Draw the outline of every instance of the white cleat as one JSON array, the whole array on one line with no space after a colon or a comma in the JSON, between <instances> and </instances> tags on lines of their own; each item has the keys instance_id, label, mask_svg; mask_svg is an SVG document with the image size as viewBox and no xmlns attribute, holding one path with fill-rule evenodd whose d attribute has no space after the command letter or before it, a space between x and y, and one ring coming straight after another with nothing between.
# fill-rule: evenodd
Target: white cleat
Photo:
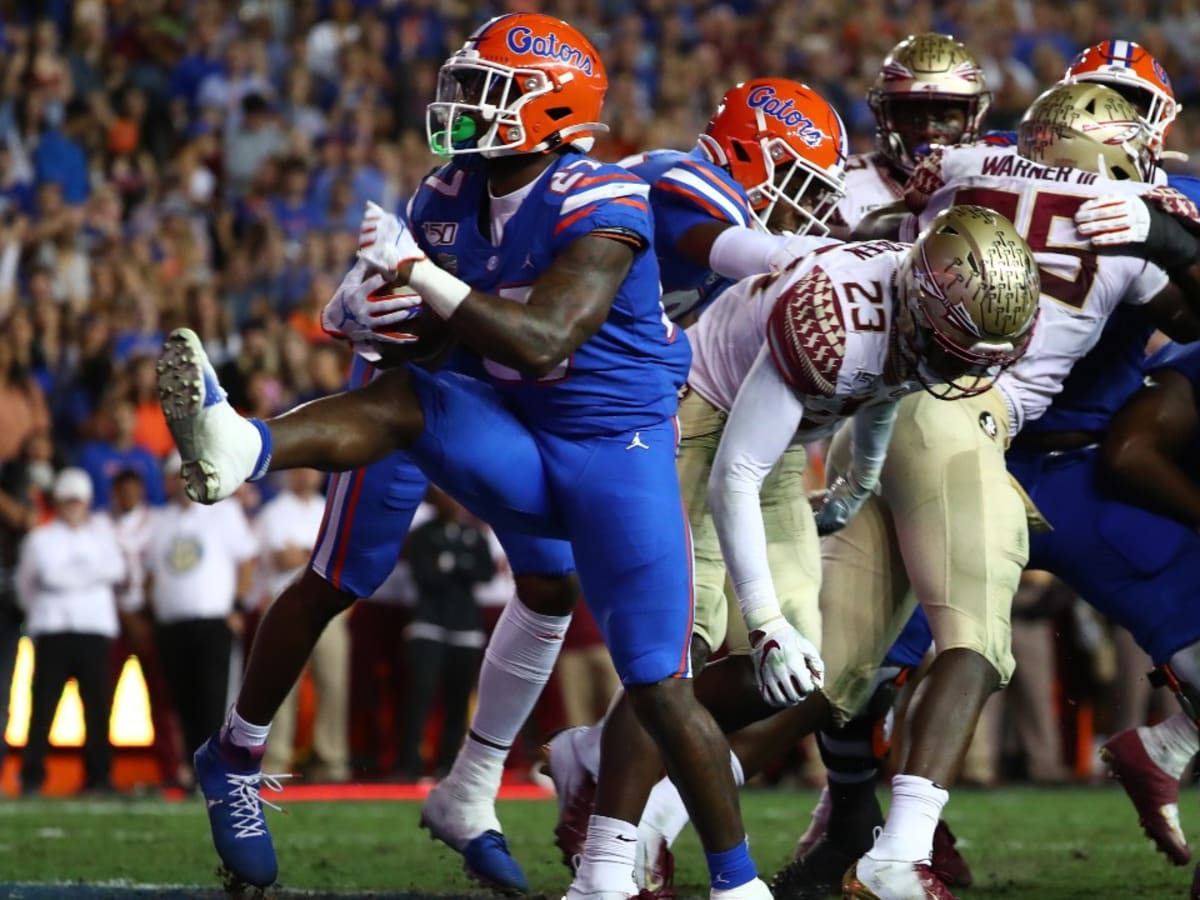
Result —
<instances>
[{"instance_id":1,"label":"white cleat","mask_svg":"<svg viewBox=\"0 0 1200 900\"><path fill-rule=\"evenodd\" d=\"M650 826L639 824L635 861L635 878L640 888L656 896L668 896L667 889L672 888L674 880L674 859L665 835Z\"/></svg>"},{"instance_id":2,"label":"white cleat","mask_svg":"<svg viewBox=\"0 0 1200 900\"><path fill-rule=\"evenodd\" d=\"M927 862L917 863L906 861L875 860L869 856L864 856L845 874L842 884L842 897L851 900L956 900L948 888L934 873Z\"/></svg>"},{"instance_id":3,"label":"white cleat","mask_svg":"<svg viewBox=\"0 0 1200 900\"><path fill-rule=\"evenodd\" d=\"M626 891L612 891L584 892L577 890L573 885L561 900L631 900L637 896Z\"/></svg>"},{"instance_id":4,"label":"white cleat","mask_svg":"<svg viewBox=\"0 0 1200 900\"><path fill-rule=\"evenodd\" d=\"M433 787L422 804L420 822L421 827L427 829L433 837L461 853L471 841L490 831L503 833L492 800L468 801L456 796L450 786L443 782Z\"/></svg>"},{"instance_id":5,"label":"white cleat","mask_svg":"<svg viewBox=\"0 0 1200 900\"><path fill-rule=\"evenodd\" d=\"M773 896L767 885L761 879L757 878L751 881L730 890L720 890L714 887L710 895L710 900L770 900Z\"/></svg>"},{"instance_id":6,"label":"white cleat","mask_svg":"<svg viewBox=\"0 0 1200 900\"><path fill-rule=\"evenodd\" d=\"M213 503L232 495L245 480L252 476L262 450L262 438L257 428L237 413L229 403L197 335L188 328L174 330L167 339L157 365L158 388L162 409L183 463L181 472L189 495L198 502Z\"/></svg>"},{"instance_id":7,"label":"white cleat","mask_svg":"<svg viewBox=\"0 0 1200 900\"><path fill-rule=\"evenodd\" d=\"M554 783L558 801L559 815L555 830L555 842L560 850L564 864L574 873L585 842L595 794L596 780L584 765L578 744L588 736L590 729L598 726L581 726L564 729L552 737L541 751L546 763L546 771Z\"/></svg>"}]
</instances>

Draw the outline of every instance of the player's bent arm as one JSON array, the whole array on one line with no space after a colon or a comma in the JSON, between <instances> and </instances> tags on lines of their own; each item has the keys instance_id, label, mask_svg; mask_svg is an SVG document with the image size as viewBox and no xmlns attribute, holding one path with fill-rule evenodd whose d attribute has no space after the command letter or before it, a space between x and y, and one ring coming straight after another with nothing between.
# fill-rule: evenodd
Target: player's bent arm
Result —
<instances>
[{"instance_id":1,"label":"player's bent arm","mask_svg":"<svg viewBox=\"0 0 1200 900\"><path fill-rule=\"evenodd\" d=\"M720 228L719 233L714 233L706 256L698 261L723 277L739 280L756 275L778 271L794 260L799 259L820 248L841 242L832 238L813 235L780 235L761 232L751 228L715 222L711 225ZM679 242L681 250L685 241L695 232L711 233L709 223L690 229Z\"/></svg>"},{"instance_id":2,"label":"player's bent arm","mask_svg":"<svg viewBox=\"0 0 1200 900\"><path fill-rule=\"evenodd\" d=\"M712 467L708 487L709 503L722 552L746 623L780 614L769 565L765 529L759 498L762 483L791 443L805 412L801 400L778 373L765 345L741 386L730 411Z\"/></svg>"},{"instance_id":3,"label":"player's bent arm","mask_svg":"<svg viewBox=\"0 0 1200 900\"><path fill-rule=\"evenodd\" d=\"M636 254L644 251L647 242L631 232L626 240L621 233L587 234L568 245L535 282L525 304L472 289L448 319L462 343L493 360L534 376L546 375L600 329L606 319L617 292L633 264Z\"/></svg>"},{"instance_id":4,"label":"player's bent arm","mask_svg":"<svg viewBox=\"0 0 1200 900\"><path fill-rule=\"evenodd\" d=\"M1102 446L1102 458L1118 490L1132 503L1180 521L1191 527L1200 527L1200 487L1177 462L1180 454L1186 451L1200 423L1197 417L1194 393L1190 382L1183 374L1170 369L1160 369L1148 375L1146 385L1127 402L1113 419Z\"/></svg>"},{"instance_id":5,"label":"player's bent arm","mask_svg":"<svg viewBox=\"0 0 1200 900\"><path fill-rule=\"evenodd\" d=\"M902 222L912 214L907 202L902 199L869 211L853 228L850 238L854 241L885 240L895 240L899 237Z\"/></svg>"}]
</instances>

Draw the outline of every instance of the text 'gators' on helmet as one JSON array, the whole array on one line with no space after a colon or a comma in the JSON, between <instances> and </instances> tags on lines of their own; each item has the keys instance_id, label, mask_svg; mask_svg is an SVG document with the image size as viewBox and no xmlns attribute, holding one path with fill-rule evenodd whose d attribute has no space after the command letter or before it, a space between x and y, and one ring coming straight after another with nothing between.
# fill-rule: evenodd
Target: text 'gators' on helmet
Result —
<instances>
[{"instance_id":1,"label":"text 'gators' on helmet","mask_svg":"<svg viewBox=\"0 0 1200 900\"><path fill-rule=\"evenodd\" d=\"M546 152L570 143L585 152L591 149L595 135L608 130L599 119L608 84L606 71L595 48L581 32L555 17L539 14L515 13L496 17L470 35L461 49L452 54L440 69L436 98L427 108L427 133L433 152L446 156L474 153L495 156Z\"/></svg>"}]
</instances>

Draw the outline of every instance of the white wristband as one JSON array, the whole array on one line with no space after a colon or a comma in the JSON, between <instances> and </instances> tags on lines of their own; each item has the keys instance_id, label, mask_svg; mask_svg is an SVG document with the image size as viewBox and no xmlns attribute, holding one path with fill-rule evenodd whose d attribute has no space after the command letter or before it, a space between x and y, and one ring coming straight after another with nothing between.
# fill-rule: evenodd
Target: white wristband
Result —
<instances>
[{"instance_id":1,"label":"white wristband","mask_svg":"<svg viewBox=\"0 0 1200 900\"><path fill-rule=\"evenodd\" d=\"M443 319L449 319L471 292L471 287L456 276L442 269L428 259L422 259L414 262L408 284L421 295L422 300Z\"/></svg>"}]
</instances>

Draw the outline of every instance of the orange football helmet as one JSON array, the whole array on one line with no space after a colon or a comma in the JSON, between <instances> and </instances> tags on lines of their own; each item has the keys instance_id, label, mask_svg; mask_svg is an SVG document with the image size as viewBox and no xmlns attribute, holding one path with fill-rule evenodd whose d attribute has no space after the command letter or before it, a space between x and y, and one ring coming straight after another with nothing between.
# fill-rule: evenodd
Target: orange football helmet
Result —
<instances>
[{"instance_id":1,"label":"orange football helmet","mask_svg":"<svg viewBox=\"0 0 1200 900\"><path fill-rule=\"evenodd\" d=\"M515 13L496 17L475 31L441 67L435 100L427 108L427 135L433 152L446 156L473 153L494 156L547 152L567 143L587 152L597 134L608 130L598 119L608 85L607 73L594 47L578 30L557 18L540 14Z\"/></svg>"},{"instance_id":2,"label":"orange football helmet","mask_svg":"<svg viewBox=\"0 0 1200 900\"><path fill-rule=\"evenodd\" d=\"M1161 150L1171 127L1181 108L1176 101L1169 76L1159 61L1136 42L1121 40L1105 40L1082 51L1069 66L1060 83L1097 82L1117 90L1137 108L1152 136L1151 149L1156 153Z\"/></svg>"},{"instance_id":3,"label":"orange football helmet","mask_svg":"<svg viewBox=\"0 0 1200 900\"><path fill-rule=\"evenodd\" d=\"M724 167L746 191L757 224L765 230L777 203L790 205L804 223L797 233L805 234L814 229L823 234L828 231L826 222L845 193L844 165L848 154L846 131L837 111L813 89L797 82L776 78L761 78L741 83L728 91L698 142L713 163Z\"/></svg>"}]
</instances>

